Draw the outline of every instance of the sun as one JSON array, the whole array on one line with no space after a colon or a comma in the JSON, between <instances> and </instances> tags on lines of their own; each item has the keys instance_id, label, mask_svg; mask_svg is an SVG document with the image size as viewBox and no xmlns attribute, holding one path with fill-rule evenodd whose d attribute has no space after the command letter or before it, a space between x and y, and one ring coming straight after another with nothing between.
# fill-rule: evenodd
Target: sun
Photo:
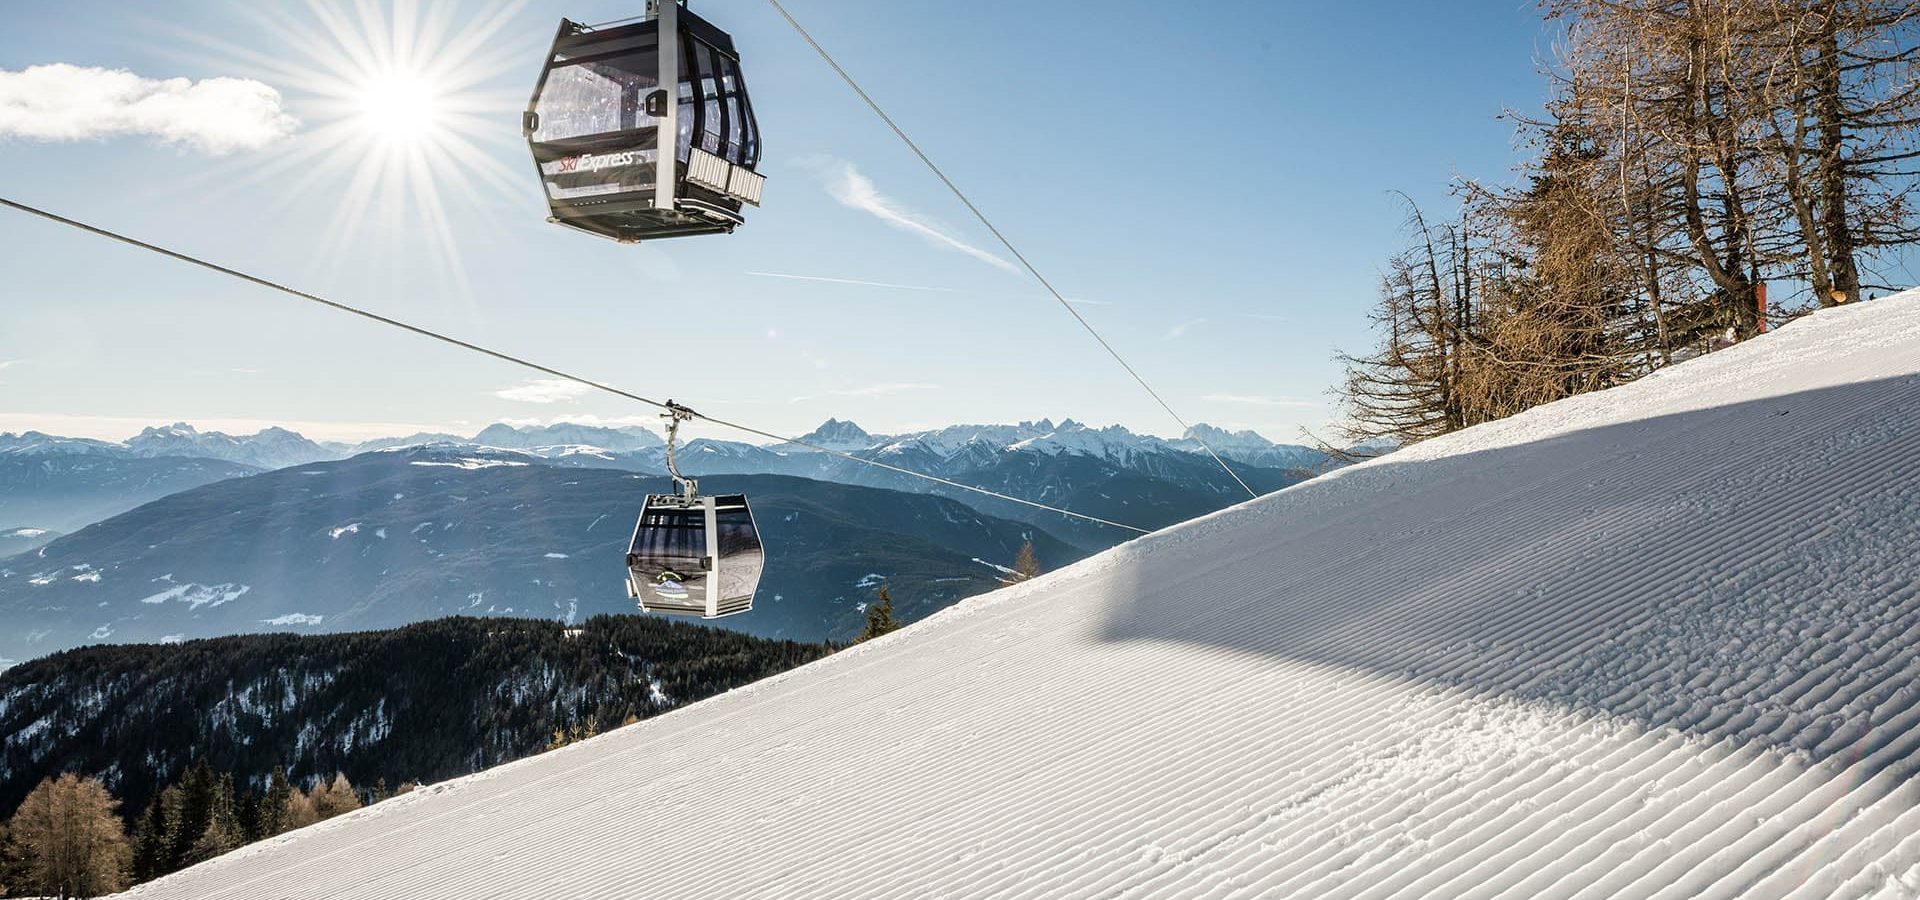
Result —
<instances>
[{"instance_id":1,"label":"sun","mask_svg":"<svg viewBox=\"0 0 1920 900\"><path fill-rule=\"evenodd\" d=\"M518 125L528 86L515 77L540 59L545 37L513 27L527 0L477 0L469 5L415 0L308 0L303 4L245 4L239 8L260 33L243 43L195 32L180 34L239 68L284 90L304 128L290 146L240 173L222 169L218 189L274 183L289 203L319 201L332 212L315 243L315 264L328 268L350 258L358 266L377 259L397 267L415 268L423 255L411 248L424 243L425 261L458 288L466 279L450 221L510 206L530 193L522 170L508 165L526 156Z\"/></svg>"},{"instance_id":2,"label":"sun","mask_svg":"<svg viewBox=\"0 0 1920 900\"><path fill-rule=\"evenodd\" d=\"M440 118L444 105L443 94L432 81L418 72L395 70L376 74L361 85L356 100L359 124L376 140L392 143L413 144L432 136L442 125Z\"/></svg>"}]
</instances>

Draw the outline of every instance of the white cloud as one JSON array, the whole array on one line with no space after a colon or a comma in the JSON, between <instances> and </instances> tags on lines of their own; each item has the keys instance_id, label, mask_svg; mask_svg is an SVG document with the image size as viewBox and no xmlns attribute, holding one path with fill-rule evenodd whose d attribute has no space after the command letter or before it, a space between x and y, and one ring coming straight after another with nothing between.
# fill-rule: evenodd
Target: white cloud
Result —
<instances>
[{"instance_id":1,"label":"white cloud","mask_svg":"<svg viewBox=\"0 0 1920 900\"><path fill-rule=\"evenodd\" d=\"M1208 394L1200 398L1205 402L1273 407L1296 408L1312 408L1322 406L1319 402L1279 397L1279 398L1256 395Z\"/></svg>"},{"instance_id":2,"label":"white cloud","mask_svg":"<svg viewBox=\"0 0 1920 900\"><path fill-rule=\"evenodd\" d=\"M47 141L79 141L125 135L144 135L199 148L215 155L270 146L291 134L299 123L283 109L279 92L266 84L248 79L217 77L194 81L185 78L147 79L128 71L57 63L16 71L0 70L0 135Z\"/></svg>"},{"instance_id":3,"label":"white cloud","mask_svg":"<svg viewBox=\"0 0 1920 900\"><path fill-rule=\"evenodd\" d=\"M756 271L747 271L747 275L762 277L884 288L931 292L956 293L954 289L941 287L914 285L846 278Z\"/></svg>"},{"instance_id":4,"label":"white cloud","mask_svg":"<svg viewBox=\"0 0 1920 900\"><path fill-rule=\"evenodd\" d=\"M543 404L575 400L593 390L589 385L563 379L538 379L494 392L495 396L512 401Z\"/></svg>"},{"instance_id":5,"label":"white cloud","mask_svg":"<svg viewBox=\"0 0 1920 900\"><path fill-rule=\"evenodd\" d=\"M1204 318L1194 318L1176 325L1168 331L1164 337L1165 340L1175 340L1184 336L1192 328L1208 321Z\"/></svg>"},{"instance_id":6,"label":"white cloud","mask_svg":"<svg viewBox=\"0 0 1920 900\"><path fill-rule=\"evenodd\" d=\"M827 190L837 201L846 206L867 212L895 227L918 235L932 244L959 251L1010 273L1020 272L1014 265L994 254L966 242L938 227L879 192L873 182L865 176L851 163L841 162L836 170L829 168Z\"/></svg>"},{"instance_id":7,"label":"white cloud","mask_svg":"<svg viewBox=\"0 0 1920 900\"><path fill-rule=\"evenodd\" d=\"M0 360L0 371L3 371L15 365L21 361L19 360Z\"/></svg>"}]
</instances>

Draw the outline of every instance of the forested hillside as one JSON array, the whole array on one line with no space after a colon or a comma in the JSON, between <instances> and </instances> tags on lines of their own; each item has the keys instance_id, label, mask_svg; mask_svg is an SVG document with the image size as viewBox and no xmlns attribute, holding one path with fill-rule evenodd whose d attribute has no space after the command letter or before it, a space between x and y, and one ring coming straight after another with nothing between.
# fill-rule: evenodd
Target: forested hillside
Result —
<instances>
[{"instance_id":1,"label":"forested hillside","mask_svg":"<svg viewBox=\"0 0 1920 900\"><path fill-rule=\"evenodd\" d=\"M224 637L172 645L104 645L63 652L0 672L0 818L5 818L46 777L64 772L100 776L122 803L123 815L137 817L158 789L176 782L199 760L234 776L240 789L263 789L275 767L284 767L296 784L344 773L356 784L432 782L524 756L549 746L556 731L592 732L650 716L800 665L828 653L826 645L777 641L647 616L599 616L571 629L550 620L450 618L390 630L314 636L278 634Z\"/></svg>"}]
</instances>

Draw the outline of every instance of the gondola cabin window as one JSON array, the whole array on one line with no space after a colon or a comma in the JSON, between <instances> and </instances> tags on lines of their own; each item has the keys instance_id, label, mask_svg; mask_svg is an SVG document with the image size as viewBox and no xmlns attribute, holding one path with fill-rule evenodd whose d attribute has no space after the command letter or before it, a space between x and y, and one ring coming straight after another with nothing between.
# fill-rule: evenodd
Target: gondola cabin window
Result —
<instances>
[{"instance_id":1,"label":"gondola cabin window","mask_svg":"<svg viewBox=\"0 0 1920 900\"><path fill-rule=\"evenodd\" d=\"M600 57L556 66L547 76L547 82L535 107L539 124L531 139L542 142L622 132L655 126L656 119L646 113L645 98L658 87L657 47L647 46L608 57Z\"/></svg>"}]
</instances>

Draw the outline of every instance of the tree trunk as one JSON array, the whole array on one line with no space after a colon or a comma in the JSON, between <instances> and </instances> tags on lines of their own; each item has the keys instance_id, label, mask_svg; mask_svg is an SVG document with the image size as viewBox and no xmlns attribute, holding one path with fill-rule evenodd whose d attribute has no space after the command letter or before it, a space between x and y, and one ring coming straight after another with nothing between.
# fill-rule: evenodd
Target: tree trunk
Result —
<instances>
[{"instance_id":1,"label":"tree trunk","mask_svg":"<svg viewBox=\"0 0 1920 900\"><path fill-rule=\"evenodd\" d=\"M1838 38L1840 9L1837 0L1826 0L1813 65L1814 113L1816 118L1820 157L1819 171L1822 227L1831 286L1818 297L1822 306L1831 306L1858 301L1861 289L1855 256L1856 240L1850 227L1845 154L1845 112L1842 95L1841 62Z\"/></svg>"}]
</instances>

